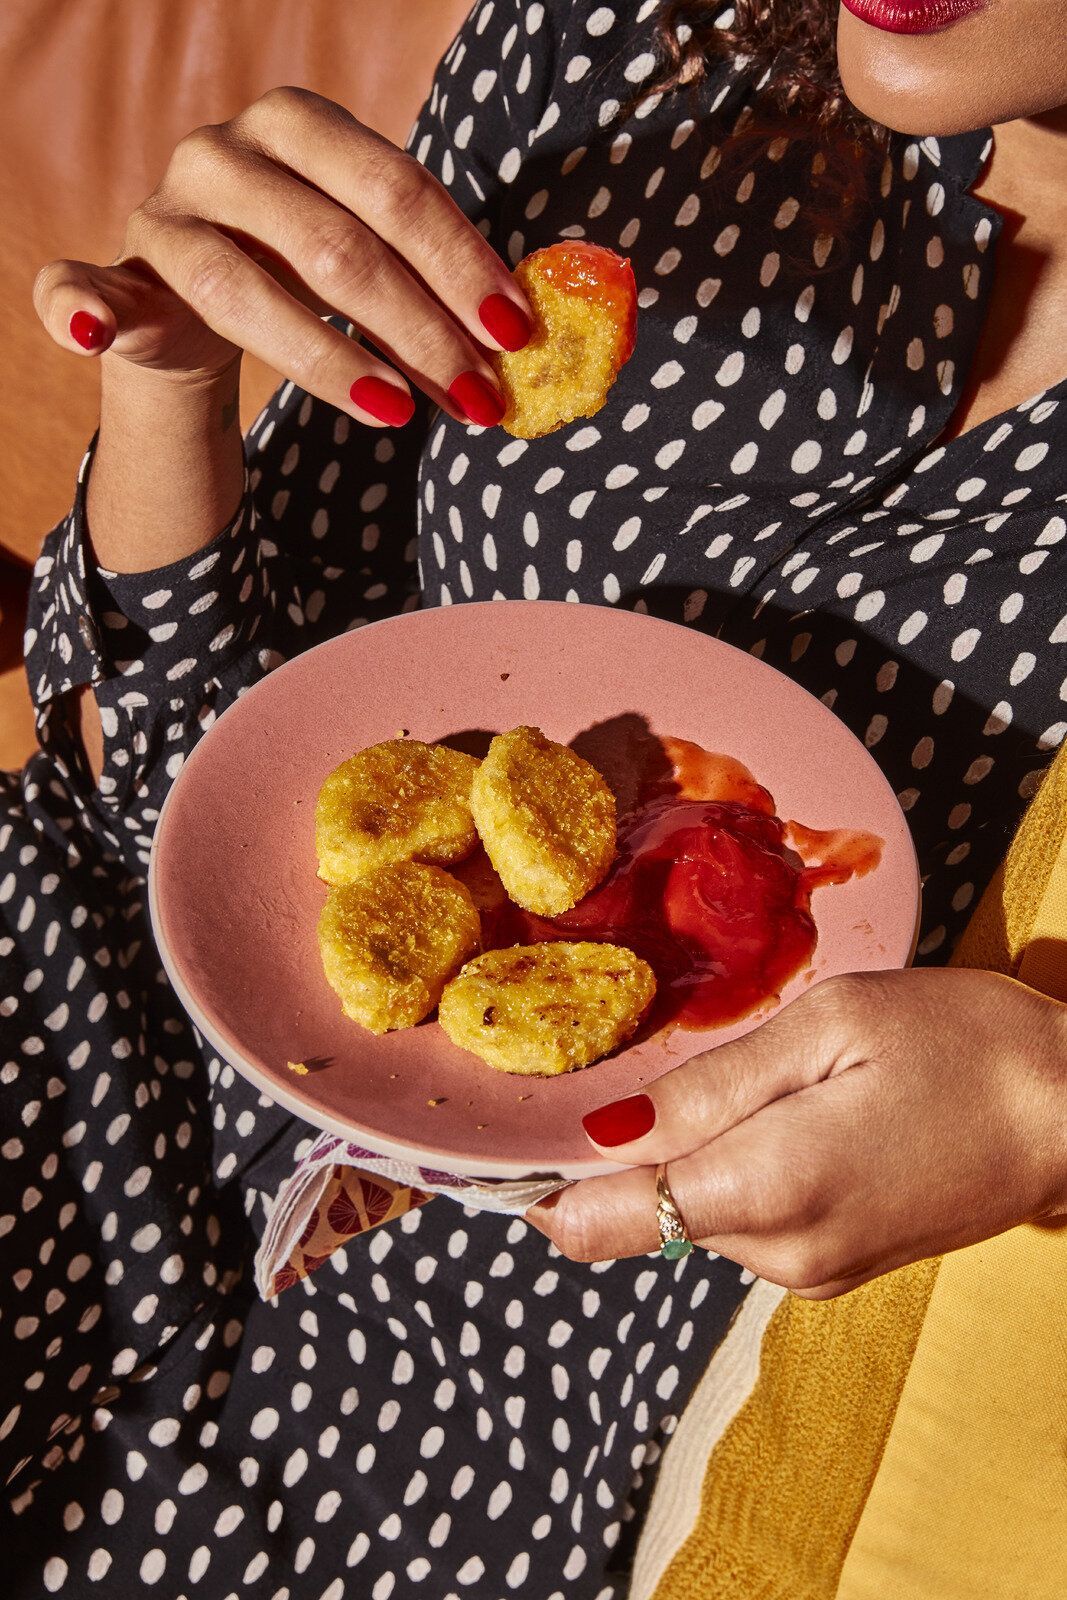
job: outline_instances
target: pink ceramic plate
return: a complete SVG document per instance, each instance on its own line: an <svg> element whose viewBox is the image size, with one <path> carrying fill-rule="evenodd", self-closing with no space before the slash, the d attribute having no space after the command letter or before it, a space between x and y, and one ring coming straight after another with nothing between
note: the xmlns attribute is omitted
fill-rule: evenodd
<svg viewBox="0 0 1067 1600"><path fill-rule="evenodd" d="M322 974L314 931L325 891L316 877L313 808L327 772L359 748L407 732L425 741L534 723L561 743L615 718L642 719L656 734L680 737L740 759L772 791L781 815L814 826L871 830L886 841L881 865L868 876L814 893L819 940L811 972L798 976L781 997L786 1001L815 979L848 970L900 968L911 960L920 886L910 833L892 791L868 752L826 707L765 663L697 632L628 612L563 603L499 602L428 610L385 621L332 640L281 667L245 694L209 731L179 774L160 818L150 871L150 905L156 936L169 977L196 1025L222 1055L264 1092L312 1123L384 1152L468 1175L520 1176L549 1170L577 1178L609 1167L591 1153L579 1120L590 1108L635 1090L692 1055L748 1031L756 1018L706 1033L679 1032L643 1041L608 1060L555 1080L502 1075L451 1044L435 1022L377 1038L346 1019ZM288 1071L288 1060L313 1064L306 1077Z"/></svg>

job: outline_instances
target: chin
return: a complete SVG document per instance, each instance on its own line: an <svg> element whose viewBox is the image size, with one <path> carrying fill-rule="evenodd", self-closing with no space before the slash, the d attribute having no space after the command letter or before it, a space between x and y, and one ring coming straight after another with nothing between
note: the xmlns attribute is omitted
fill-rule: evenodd
<svg viewBox="0 0 1067 1600"><path fill-rule="evenodd" d="M889 64L882 59L877 62L877 70L870 70L874 63L861 65L843 60L839 64L845 95L857 109L874 121L896 132L918 136L946 136L971 131L1002 119L986 97L967 94L965 87L954 83L948 86L940 76L912 70L886 70Z"/></svg>
<svg viewBox="0 0 1067 1600"><path fill-rule="evenodd" d="M895 34L867 25L842 7L839 17L837 41L838 64L845 95L865 116L897 132L917 136L960 134L1026 113L1018 83L1012 83L1006 93L984 59L988 51L976 48L975 23L981 23L981 14L934 34L915 36Z"/></svg>

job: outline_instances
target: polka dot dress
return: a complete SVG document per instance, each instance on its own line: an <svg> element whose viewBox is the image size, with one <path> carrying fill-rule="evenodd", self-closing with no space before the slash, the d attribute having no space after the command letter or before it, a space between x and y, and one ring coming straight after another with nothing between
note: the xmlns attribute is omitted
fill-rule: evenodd
<svg viewBox="0 0 1067 1600"><path fill-rule="evenodd" d="M286 384L250 432L247 494L231 525L197 556L147 575L102 573L88 555L83 492L39 560L27 650L43 748L22 773L0 776L0 1036L4 1376L0 1453L8 1494L6 1593L266 1600L503 1600L620 1600L661 1450L746 1288L738 1267L698 1253L673 1266L647 1258L592 1267L571 1265L523 1224L436 1202L353 1244L273 1305L255 1299L249 1267L266 1206L310 1132L252 1090L196 1036L159 968L144 905L148 849L166 790L199 737L242 690L286 657L340 631L417 604L527 595L626 606L697 626L768 660L823 698L870 747L909 814L926 883L920 960L944 961L1065 729L1067 538L1063 385L943 445L980 332L994 262L995 216L969 195L988 137L893 142L869 213L844 241L803 232L810 156L777 145L741 169L720 151L753 91L745 71L722 67L701 90L620 112L653 69L654 4L482 0L446 56L410 145L509 260L558 237L586 237L630 254L642 295L638 349L597 417L530 444L442 419L423 405L407 429L372 434ZM95 787L71 730L69 690L91 682L101 709L106 766Z"/></svg>

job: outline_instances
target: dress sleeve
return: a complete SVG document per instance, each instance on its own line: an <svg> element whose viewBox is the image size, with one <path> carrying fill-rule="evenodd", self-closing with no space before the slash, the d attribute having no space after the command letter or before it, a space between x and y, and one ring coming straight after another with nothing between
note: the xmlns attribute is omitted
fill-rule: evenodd
<svg viewBox="0 0 1067 1600"><path fill-rule="evenodd" d="M424 407L410 425L413 436L396 443L348 425L348 419L287 386L274 398L248 438L245 492L233 518L208 545L186 559L150 572L115 574L93 563L84 501L94 450L83 461L72 511L46 541L34 575L26 640L26 660L41 746L93 830L137 872L147 865L151 832L165 793L199 736L240 693L281 660L332 632L399 609L413 588L414 473L427 419ZM94 785L82 753L70 691L89 684L98 702L105 745L102 776Z"/></svg>
<svg viewBox="0 0 1067 1600"><path fill-rule="evenodd" d="M151 572L116 574L94 565L86 515L86 493L95 446L84 457L72 512L46 539L34 578L26 643L27 665L42 747L100 841L138 873L147 866L152 830L167 789L199 737L241 692L274 666L323 639L418 603L419 462L434 425L433 407L423 399L406 427L388 433L365 428L286 382L253 425L246 440L246 481L241 506L212 542L187 559ZM522 152L543 118L555 57L553 9L507 0L481 0L445 55L408 147L445 184L469 218L491 235L499 199L518 170ZM74 725L71 692L88 684L97 698L104 735L104 769L97 785L88 771Z"/></svg>

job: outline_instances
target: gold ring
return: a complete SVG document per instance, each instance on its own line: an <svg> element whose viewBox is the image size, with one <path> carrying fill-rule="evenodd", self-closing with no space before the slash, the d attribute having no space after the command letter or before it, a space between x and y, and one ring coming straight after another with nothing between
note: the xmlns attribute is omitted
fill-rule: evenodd
<svg viewBox="0 0 1067 1600"><path fill-rule="evenodd" d="M677 1260L689 1254L693 1247L681 1215L668 1184L665 1163L660 1163L656 1171L657 1207L657 1220L661 1243L660 1250L663 1257L668 1260Z"/></svg>

